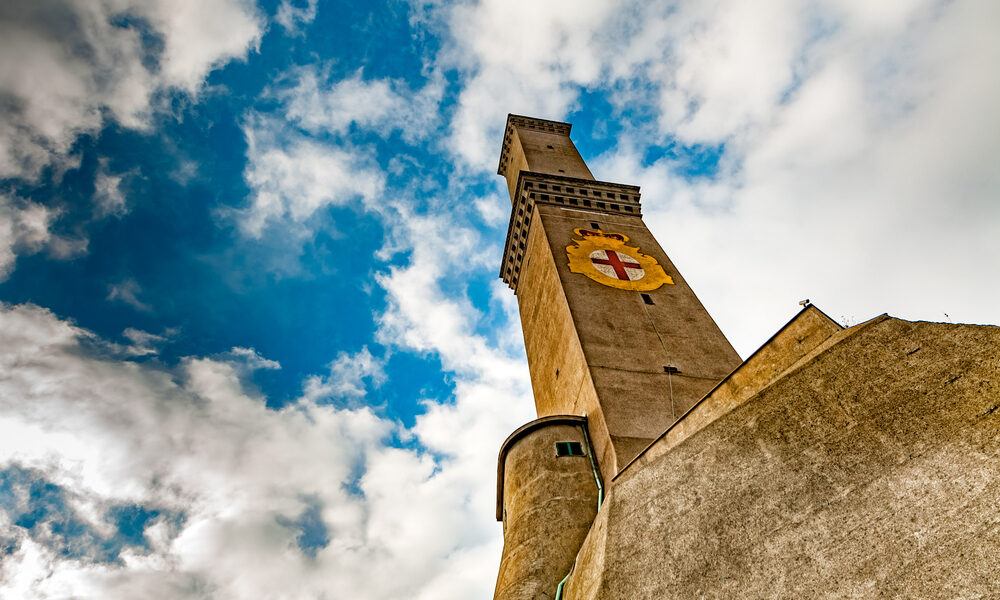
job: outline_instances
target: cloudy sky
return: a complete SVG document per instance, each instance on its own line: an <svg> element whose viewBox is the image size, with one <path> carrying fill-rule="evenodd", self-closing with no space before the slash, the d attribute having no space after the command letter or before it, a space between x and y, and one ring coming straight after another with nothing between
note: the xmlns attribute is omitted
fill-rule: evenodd
<svg viewBox="0 0 1000 600"><path fill-rule="evenodd" d="M884 312L913 320L1000 323L1000 3L990 0L592 2L519 0L345 2L218 0L6 0L0 3L0 598L236 598L489 599L502 545L493 515L496 453L504 436L534 415L514 296L497 278L509 207L504 181L495 175L505 116L511 112L572 122L575 141L598 179L641 185L647 223L744 358L796 312L803 297L849 325Z"/></svg>

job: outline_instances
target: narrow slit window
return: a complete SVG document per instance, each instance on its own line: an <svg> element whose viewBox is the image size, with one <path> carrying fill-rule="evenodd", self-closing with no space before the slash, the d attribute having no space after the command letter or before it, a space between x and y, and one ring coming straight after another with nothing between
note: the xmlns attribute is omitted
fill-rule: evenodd
<svg viewBox="0 0 1000 600"><path fill-rule="evenodd" d="M650 295L645 293L640 293L641 297L644 303L648 305L653 305L655 304L653 300Z"/></svg>
<svg viewBox="0 0 1000 600"><path fill-rule="evenodd" d="M581 442L556 442L556 453L557 457L574 456L584 456Z"/></svg>

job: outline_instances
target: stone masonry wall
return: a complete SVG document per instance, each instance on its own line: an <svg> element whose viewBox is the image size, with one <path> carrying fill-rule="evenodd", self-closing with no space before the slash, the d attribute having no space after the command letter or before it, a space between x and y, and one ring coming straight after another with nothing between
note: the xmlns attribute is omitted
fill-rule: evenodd
<svg viewBox="0 0 1000 600"><path fill-rule="evenodd" d="M785 376L753 398L641 468L627 470L615 481L584 545L566 587L565 599L776 598L860 598L983 599L1000 597L1000 331L999 327L912 322L889 318L859 329Z"/></svg>

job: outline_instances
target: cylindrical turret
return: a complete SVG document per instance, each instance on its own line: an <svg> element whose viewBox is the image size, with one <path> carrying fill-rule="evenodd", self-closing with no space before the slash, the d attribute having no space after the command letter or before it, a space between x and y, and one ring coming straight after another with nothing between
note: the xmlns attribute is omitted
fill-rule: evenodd
<svg viewBox="0 0 1000 600"><path fill-rule="evenodd" d="M599 492L595 467L585 432L586 417L557 415L542 418L524 425L508 437L501 449L498 468L498 498L497 517L504 524L504 546L494 600L531 600L554 596L559 583L569 571L597 513Z"/></svg>

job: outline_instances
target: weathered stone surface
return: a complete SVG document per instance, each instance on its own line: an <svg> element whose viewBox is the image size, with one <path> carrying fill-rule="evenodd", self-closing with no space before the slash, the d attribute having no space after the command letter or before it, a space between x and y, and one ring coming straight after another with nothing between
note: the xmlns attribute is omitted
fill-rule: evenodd
<svg viewBox="0 0 1000 600"><path fill-rule="evenodd" d="M520 171L544 173L593 180L592 174L569 137L570 124L509 115L501 155L500 174L506 177L510 194L513 200Z"/></svg>
<svg viewBox="0 0 1000 600"><path fill-rule="evenodd" d="M1000 513L996 507L1000 492L1000 327L919 323L887 318L835 334L752 398L636 468L628 468L617 478L582 548L565 590L566 600L702 598L994 598L1000 595Z"/></svg>
<svg viewBox="0 0 1000 600"><path fill-rule="evenodd" d="M652 444L623 469L640 468L668 451L721 416L737 407L825 348L844 331L842 327L813 305L808 305L736 369L715 386L711 391L676 421ZM870 322L849 331L854 334ZM877 321L888 317L883 316L871 321Z"/></svg>
<svg viewBox="0 0 1000 600"><path fill-rule="evenodd" d="M586 453L587 445L583 430L585 420L551 418L527 425L510 437L501 452L500 463L502 482L500 491L502 502L500 509L504 527L504 547L494 597L498 600L531 600L553 596L558 583L568 572L597 512L598 490L589 455L556 457L556 442L578 442Z"/></svg>
<svg viewBox="0 0 1000 600"><path fill-rule="evenodd" d="M607 481L740 363L739 357L639 216L536 203L523 218L530 219L526 240L519 239L516 252L523 255L516 272L518 301L538 416L568 414L586 415L602 475ZM574 242L576 228L622 233L643 253L654 257L674 282L645 293L654 304L646 304L639 292L608 287L569 269L566 248ZM510 184L516 187L520 170L560 177L579 177L575 190L593 179L568 136L568 125L511 116L500 166ZM610 208L611 201L603 195L593 200ZM565 180L553 180L552 185L567 186ZM638 190L631 187L627 193L637 198ZM678 372L665 372L668 365ZM557 131L540 131L551 126Z"/></svg>

